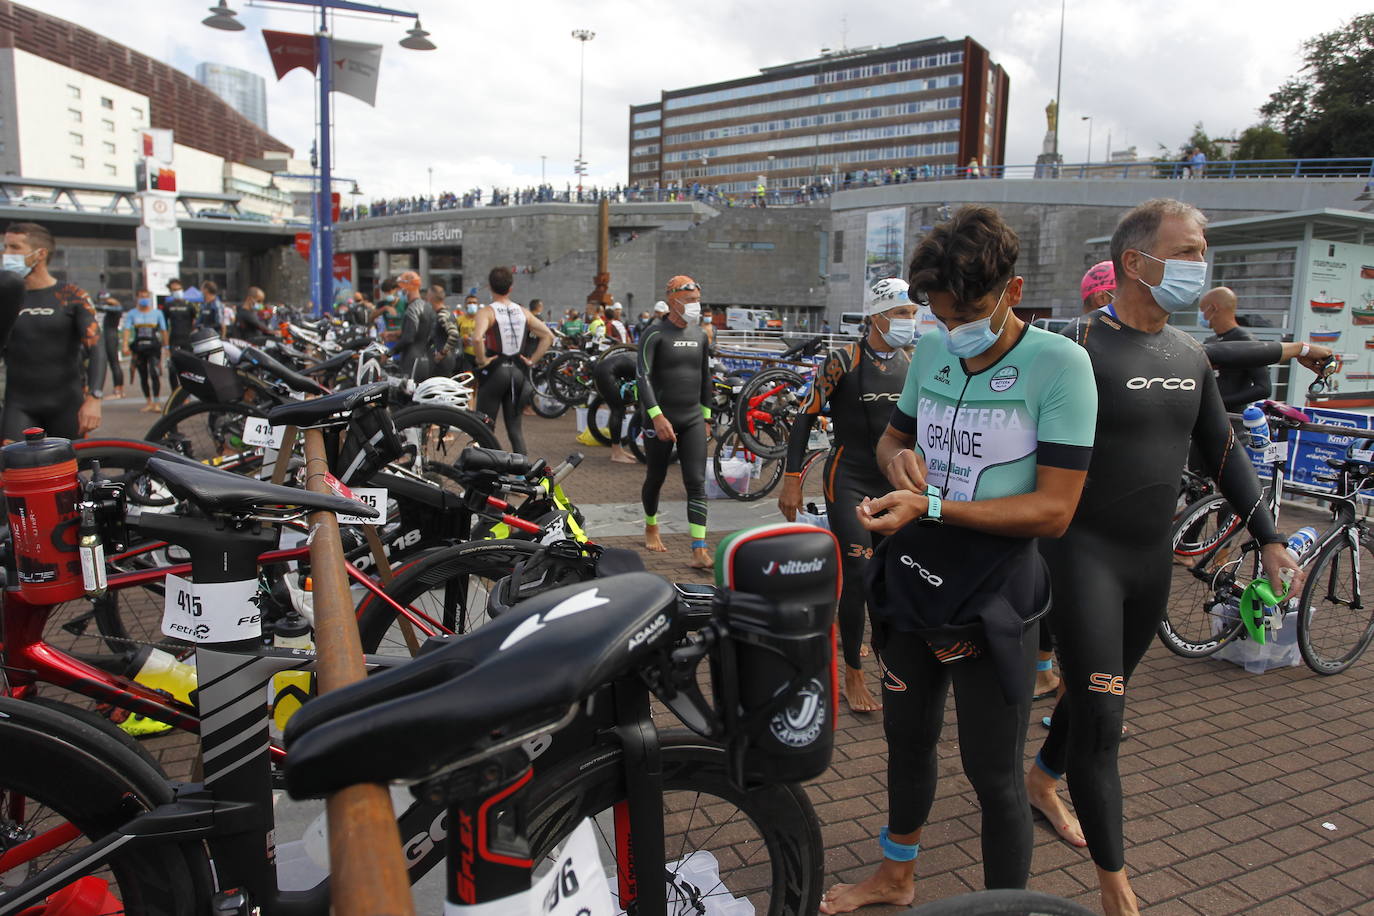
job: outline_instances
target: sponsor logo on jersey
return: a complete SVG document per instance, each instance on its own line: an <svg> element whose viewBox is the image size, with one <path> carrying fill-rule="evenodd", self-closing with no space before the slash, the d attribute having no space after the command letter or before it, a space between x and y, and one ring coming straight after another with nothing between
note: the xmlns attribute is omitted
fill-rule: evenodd
<svg viewBox="0 0 1374 916"><path fill-rule="evenodd" d="M44 317L56 314L56 310L52 308L27 307L20 310L18 315L30 315L38 317Z"/></svg>
<svg viewBox="0 0 1374 916"><path fill-rule="evenodd" d="M692 340L679 340L673 342L673 347L682 347L697 348L699 345L698 341Z"/></svg>
<svg viewBox="0 0 1374 916"><path fill-rule="evenodd" d="M899 557L901 563L909 568L914 569L920 576L932 586L937 588L943 585L943 577L930 572L911 556L904 554Z"/></svg>
<svg viewBox="0 0 1374 916"><path fill-rule="evenodd" d="M818 572L824 569L825 563L825 558L818 558L810 561L790 560L781 564L773 561L765 565L762 570L765 575L789 575Z"/></svg>
<svg viewBox="0 0 1374 916"><path fill-rule="evenodd" d="M1124 696L1124 678L1119 675L1113 675L1101 672L1090 673L1089 682L1089 691L1104 693L1117 696Z"/></svg>
<svg viewBox="0 0 1374 916"><path fill-rule="evenodd" d="M935 376L935 381L937 381L949 385L950 379L951 366L947 364L938 371Z"/></svg>
<svg viewBox="0 0 1374 916"><path fill-rule="evenodd" d="M792 748L804 748L814 743L823 732L826 720L825 688L819 680L813 678L798 689L792 700L786 708L772 717L769 727L772 734L781 743Z"/></svg>
<svg viewBox="0 0 1374 916"><path fill-rule="evenodd" d="M992 391L1001 393L1007 391L1017 382L1019 375L1017 367L1007 366L999 370L990 378L989 385Z"/></svg>
<svg viewBox="0 0 1374 916"><path fill-rule="evenodd" d="M888 401L894 402L898 401L900 397L900 393L890 393L872 392L870 393L865 393L861 395L861 401L865 402Z"/></svg>
<svg viewBox="0 0 1374 916"><path fill-rule="evenodd" d="M1197 389L1196 379L1171 377L1167 378L1161 377L1148 378L1144 377L1133 377L1126 382L1127 390L1146 390L1157 387L1166 390L1172 390L1191 391Z"/></svg>

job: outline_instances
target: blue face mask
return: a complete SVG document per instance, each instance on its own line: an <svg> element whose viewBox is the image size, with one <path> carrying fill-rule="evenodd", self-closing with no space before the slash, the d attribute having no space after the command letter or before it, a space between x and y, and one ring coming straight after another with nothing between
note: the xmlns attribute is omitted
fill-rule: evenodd
<svg viewBox="0 0 1374 916"><path fill-rule="evenodd" d="M152 300L147 298L140 298L137 303L139 308L145 310L151 308L152 304Z"/></svg>
<svg viewBox="0 0 1374 916"><path fill-rule="evenodd" d="M951 330L942 323L937 321L936 326L944 341L945 346L950 354L961 359L973 358L983 353L996 343L1007 323L1009 312L1005 316L997 332L991 331L991 320L1006 293L1009 283L1000 296L992 314L984 318L963 324Z"/></svg>
<svg viewBox="0 0 1374 916"><path fill-rule="evenodd" d="M890 346L900 349L911 345L916 339L917 321L913 318L888 318L889 329L880 333L884 341Z"/></svg>
<svg viewBox="0 0 1374 916"><path fill-rule="evenodd" d="M1159 261L1165 265L1163 276L1159 285L1151 286L1141 278L1140 282L1148 287L1156 304L1172 314L1193 307L1197 302L1206 283L1207 262L1176 259L1160 259L1143 252L1138 252L1151 260Z"/></svg>
<svg viewBox="0 0 1374 916"><path fill-rule="evenodd" d="M22 278L26 277L31 272L32 268L27 264L25 255L14 253L3 253L3 270L14 273Z"/></svg>

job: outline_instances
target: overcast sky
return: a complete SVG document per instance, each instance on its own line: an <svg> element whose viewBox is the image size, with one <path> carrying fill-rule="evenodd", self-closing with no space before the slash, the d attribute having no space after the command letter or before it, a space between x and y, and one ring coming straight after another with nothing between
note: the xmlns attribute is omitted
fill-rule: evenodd
<svg viewBox="0 0 1374 916"><path fill-rule="evenodd" d="M626 181L628 105L656 100L660 91L749 76L762 67L813 57L820 49L894 44L937 36L975 38L1007 69L1011 82L1007 164L1033 163L1045 133L1044 106L1055 94L1060 0L925 0L903 6L875 0L802 0L783 6L720 0L672 3L655 0L508 0L499 3L425 0L418 10L439 51L413 52L397 46L410 22L339 17L334 27L337 37L385 44L377 107L336 95L336 174L358 179L365 196L426 193L432 167L434 191L534 184L545 155L548 180L560 188L569 181L578 143L578 44L569 33L581 27L597 33L586 50L585 154L592 184ZM1257 108L1300 64L1300 42L1369 10L1369 0L1066 0L1060 149L1071 163L1087 157L1091 114L1093 160L1104 159L1109 131L1113 149L1135 144L1142 156L1183 143L1199 120L1213 137L1233 135L1258 120ZM270 131L306 158L313 140L314 78L299 69L276 83L259 28L310 32L311 16L287 7L266 8L229 0L248 29L232 34L200 26L211 0L41 0L36 5L191 73L200 61L222 62L261 73L268 81Z"/></svg>

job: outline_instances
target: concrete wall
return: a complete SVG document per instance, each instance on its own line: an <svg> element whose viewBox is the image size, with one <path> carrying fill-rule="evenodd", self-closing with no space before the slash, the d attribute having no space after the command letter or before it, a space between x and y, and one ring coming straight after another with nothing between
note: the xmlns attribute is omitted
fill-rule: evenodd
<svg viewBox="0 0 1374 916"><path fill-rule="evenodd" d="M1086 239L1110 235L1124 210L1152 197L1171 196L1197 205L1212 221L1324 207L1349 208L1364 185L1359 179L1254 179L1186 181L1185 180L1032 180L940 181L876 187L844 192L832 197L831 233L844 232L842 263L831 263L827 310L833 324L841 311L855 311L862 307L866 216L871 211L899 206L907 207L906 261L927 229L940 220L942 207L952 210L970 202L995 207L1021 237L1021 256L1016 270L1026 278L1023 307L1049 309L1059 316L1077 315L1079 281L1088 266L1106 257L1105 245L1087 246Z"/></svg>

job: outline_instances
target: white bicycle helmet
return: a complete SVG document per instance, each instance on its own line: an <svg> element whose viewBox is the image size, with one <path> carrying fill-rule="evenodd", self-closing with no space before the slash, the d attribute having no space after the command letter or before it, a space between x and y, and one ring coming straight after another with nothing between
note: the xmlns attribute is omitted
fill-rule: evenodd
<svg viewBox="0 0 1374 916"><path fill-rule="evenodd" d="M864 306L865 317L880 313L895 307L912 304L909 294L909 283L899 278L886 278L876 281L865 295Z"/></svg>
<svg viewBox="0 0 1374 916"><path fill-rule="evenodd" d="M466 409L471 392L469 388L453 378L435 377L419 382L412 397L416 403L439 403Z"/></svg>

